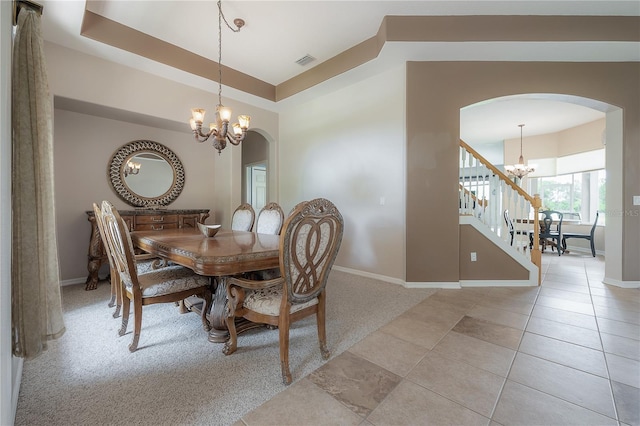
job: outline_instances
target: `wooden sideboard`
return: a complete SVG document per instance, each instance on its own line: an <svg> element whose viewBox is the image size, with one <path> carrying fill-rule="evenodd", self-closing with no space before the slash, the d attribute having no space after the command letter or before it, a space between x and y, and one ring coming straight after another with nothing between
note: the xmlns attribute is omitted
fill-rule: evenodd
<svg viewBox="0 0 640 426"><path fill-rule="evenodd" d="M137 210L117 210L126 223L130 231L145 231L156 230L160 231L169 229L186 228L196 228L198 222L203 223L209 216L209 209L170 210L166 209L157 210L153 209L141 209ZM97 284L99 280L98 273L101 266L108 261L106 254L95 218L94 211L86 211L91 227L90 242L88 252L88 267L89 275L86 281L86 290L92 290L97 288Z"/></svg>

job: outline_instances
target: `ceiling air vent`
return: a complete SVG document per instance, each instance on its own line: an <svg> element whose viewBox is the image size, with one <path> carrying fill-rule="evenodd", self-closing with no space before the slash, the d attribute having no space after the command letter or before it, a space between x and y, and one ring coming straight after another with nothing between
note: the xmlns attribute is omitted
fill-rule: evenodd
<svg viewBox="0 0 640 426"><path fill-rule="evenodd" d="M304 66L317 59L308 54L307 54L294 62L302 66Z"/></svg>

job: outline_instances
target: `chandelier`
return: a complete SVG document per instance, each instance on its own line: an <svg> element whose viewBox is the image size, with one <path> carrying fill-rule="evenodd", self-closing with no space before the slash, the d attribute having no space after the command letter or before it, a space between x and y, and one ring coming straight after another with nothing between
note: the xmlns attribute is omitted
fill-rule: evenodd
<svg viewBox="0 0 640 426"><path fill-rule="evenodd" d="M513 165L509 165L505 166L505 171L506 169L508 175L517 178L521 179L528 174L536 170L535 168L524 164L524 159L522 153L522 134L523 128L525 124L519 124L521 136L520 137L520 156L517 164Z"/></svg>
<svg viewBox="0 0 640 426"><path fill-rule="evenodd" d="M238 18L234 19L235 28L229 25L222 11L221 0L217 3L218 9L218 103L215 113L215 123L210 123L208 132L203 132L202 127L205 113L205 109L197 108L191 109L192 117L190 120L190 125L196 140L201 143L213 136L213 147L220 153L226 147L227 141L234 145L238 145L244 140L250 121L250 116L246 115L238 115L238 122L233 124L230 132L229 125L232 112L230 108L222 106L222 44L221 40L222 32L222 20L234 32L238 32L245 24L244 20Z"/></svg>
<svg viewBox="0 0 640 426"><path fill-rule="evenodd" d="M135 162L131 160L129 160L126 165L124 171L124 175L125 177L129 175L136 175L140 172L141 164L142 163Z"/></svg>

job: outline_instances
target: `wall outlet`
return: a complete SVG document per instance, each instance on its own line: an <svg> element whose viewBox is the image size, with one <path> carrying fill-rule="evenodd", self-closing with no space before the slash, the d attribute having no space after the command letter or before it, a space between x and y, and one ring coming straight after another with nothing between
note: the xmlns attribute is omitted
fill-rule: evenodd
<svg viewBox="0 0 640 426"><path fill-rule="evenodd" d="M476 262L477 260L477 253L475 252L471 252L471 260L472 262Z"/></svg>

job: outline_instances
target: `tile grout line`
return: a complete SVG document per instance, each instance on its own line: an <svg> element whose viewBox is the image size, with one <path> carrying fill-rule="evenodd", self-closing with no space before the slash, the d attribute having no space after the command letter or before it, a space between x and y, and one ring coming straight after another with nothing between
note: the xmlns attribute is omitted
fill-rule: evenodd
<svg viewBox="0 0 640 426"><path fill-rule="evenodd" d="M604 346L602 339L602 335L599 324L599 319L594 306L593 295L591 289L591 282L586 265L583 261L583 266L585 270L585 274L587 278L587 283L589 290L589 294L596 324L598 334L598 338L600 342L605 363L605 367L607 375L608 382L615 415L615 419L619 426L621 424L617 407L615 395L613 391L613 388L611 376L609 368L609 361Z"/></svg>

